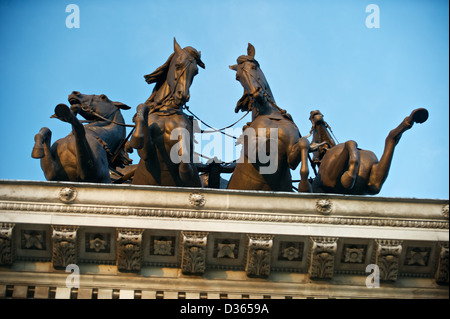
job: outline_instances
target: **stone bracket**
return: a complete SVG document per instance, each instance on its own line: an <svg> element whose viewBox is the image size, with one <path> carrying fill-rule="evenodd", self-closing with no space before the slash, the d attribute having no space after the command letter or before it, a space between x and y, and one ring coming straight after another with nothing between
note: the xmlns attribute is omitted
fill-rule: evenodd
<svg viewBox="0 0 450 319"><path fill-rule="evenodd" d="M16 224L6 223L0 223L0 265L12 265L14 261L13 236L13 229Z"/></svg>
<svg viewBox="0 0 450 319"><path fill-rule="evenodd" d="M119 271L128 272L140 271L142 264L142 239L143 229L117 229L117 266Z"/></svg>
<svg viewBox="0 0 450 319"><path fill-rule="evenodd" d="M200 275L204 273L206 269L206 248L207 242L208 232L198 232L182 231L181 234L182 239L181 252L182 257L181 268L183 274L188 275Z"/></svg>
<svg viewBox="0 0 450 319"><path fill-rule="evenodd" d="M447 242L445 243L439 243L440 253L439 251L439 256L438 265L435 277L437 283L444 283L448 284L449 282L449 243Z"/></svg>
<svg viewBox="0 0 450 319"><path fill-rule="evenodd" d="M402 247L403 241L397 240L375 240L376 246L376 263L379 267L380 275L380 280L391 281L396 281L398 277L399 267L399 258L402 252Z"/></svg>
<svg viewBox="0 0 450 319"><path fill-rule="evenodd" d="M337 244L338 238L324 237L311 237L312 244L311 249L309 274L311 279L332 279L334 274L334 262L337 249Z"/></svg>
<svg viewBox="0 0 450 319"><path fill-rule="evenodd" d="M53 245L52 262L54 268L66 268L70 264L77 264L77 234L78 226L61 226L53 225L52 228L52 237Z"/></svg>
<svg viewBox="0 0 450 319"><path fill-rule="evenodd" d="M248 245L246 269L247 276L252 277L265 277L269 276L271 268L271 254L273 245L273 241L274 235L264 235L252 234L248 236Z"/></svg>

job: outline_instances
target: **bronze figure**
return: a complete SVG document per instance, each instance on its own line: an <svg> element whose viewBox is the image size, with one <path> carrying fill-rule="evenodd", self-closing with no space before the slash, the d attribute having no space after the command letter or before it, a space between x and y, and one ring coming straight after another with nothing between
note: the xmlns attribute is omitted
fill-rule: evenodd
<svg viewBox="0 0 450 319"><path fill-rule="evenodd" d="M35 137L35 143L32 153L32 158L40 158L42 169L47 180L52 181L73 181L111 183L109 167L122 166L131 162L124 151L123 146L125 138L125 124L120 109L131 109L126 105L120 102L113 102L105 95L85 95L75 91L69 95L68 100L71 105L70 109L66 104L57 104L53 117L72 124L72 133L51 145L51 131L44 126ZM76 118L77 113L83 116L89 123L85 125Z"/></svg>
<svg viewBox="0 0 450 319"><path fill-rule="evenodd" d="M236 163L224 163L216 157L208 160L206 164L200 163L196 165L199 172L202 183L202 187L206 188L227 189L228 181L220 176L221 173L231 173L235 170Z"/></svg>
<svg viewBox="0 0 450 319"><path fill-rule="evenodd" d="M205 68L200 52L190 46L182 49L174 38L174 51L165 63L149 75L145 75L145 79L149 84L156 83L153 92L147 101L137 107L137 112L134 118L136 129L130 141L130 145L138 150L140 160L133 178L133 184L148 185L177 186L187 186L200 187L201 183L197 169L193 161L193 122L181 109L190 98L189 89L195 76L198 72L198 66Z"/></svg>
<svg viewBox="0 0 450 319"><path fill-rule="evenodd" d="M401 122L399 126L390 131L385 141L385 146L383 154L379 161L374 153L370 151L359 149L356 142L351 140L340 144L336 144L330 133L328 124L324 121L322 113L317 110L311 112L310 119L312 123L312 141L310 149L314 154L312 163L313 167L318 166L319 170L311 185L313 193L331 193L361 195L374 195L379 193L383 184L387 178L393 156L394 150L403 133L411 128L414 123L422 123L426 121L428 117L428 111L423 108L419 108L412 111L412 113ZM311 190L304 174L302 177L299 187L299 192L310 192Z"/></svg>
<svg viewBox="0 0 450 319"><path fill-rule="evenodd" d="M238 64L229 67L236 72L236 78L244 88L244 94L237 104L235 111L252 111L252 121L243 127L243 135L240 140L243 145L241 157L237 163L228 185L228 189L255 190L282 191L292 191L292 182L290 170L297 167L302 157L300 151L305 150L300 147L301 142L299 130L288 113L277 106L267 81L257 62L254 58L256 49L249 43L247 50L247 55L240 56L237 60ZM266 158L262 160L263 155L268 155L276 164L275 170L263 170L268 167ZM272 136L270 129L278 136ZM269 159L269 166L272 164Z"/></svg>

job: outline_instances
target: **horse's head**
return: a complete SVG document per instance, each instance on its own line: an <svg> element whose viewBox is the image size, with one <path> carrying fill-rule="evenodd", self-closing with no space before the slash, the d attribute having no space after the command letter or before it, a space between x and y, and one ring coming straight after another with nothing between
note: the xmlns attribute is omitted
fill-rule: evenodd
<svg viewBox="0 0 450 319"><path fill-rule="evenodd" d="M318 110L315 110L310 112L310 118L309 118L312 124L313 128L321 124L325 124L324 118L322 113Z"/></svg>
<svg viewBox="0 0 450 319"><path fill-rule="evenodd" d="M194 78L198 73L198 66L205 68L204 64L201 60L201 52L189 46L182 49L174 37L174 52L164 64L152 73L144 76L146 82L150 84L156 82L154 93L158 91L162 84L166 81L170 91L161 96L154 94L149 98L148 102L155 102L158 104L168 97L173 97L176 105L181 106L185 104L190 98L189 90Z"/></svg>
<svg viewBox="0 0 450 319"><path fill-rule="evenodd" d="M97 120L102 119L101 117L111 120L113 119L118 109L126 110L131 108L130 107L120 102L114 102L110 100L107 96L103 94L99 95L86 95L76 91L74 91L69 95L68 100L71 105L71 109L75 114L79 114L88 120Z"/></svg>
<svg viewBox="0 0 450 319"><path fill-rule="evenodd" d="M321 155L319 157L321 158L326 150L336 145L336 143L331 135L331 128L325 120L323 114L319 110L315 110L310 112L310 116L309 118L312 124L312 127L310 133L313 134L313 144L316 143L318 148ZM317 152L315 156L317 158Z"/></svg>
<svg viewBox="0 0 450 319"><path fill-rule="evenodd" d="M250 109L254 101L261 101L268 95L271 100L274 100L268 83L258 63L254 58L255 54L255 48L249 42L247 50L247 55L240 56L237 60L237 64L228 67L236 72L236 80L240 82L244 89L243 97L239 101L235 109L236 113L240 110L246 111Z"/></svg>

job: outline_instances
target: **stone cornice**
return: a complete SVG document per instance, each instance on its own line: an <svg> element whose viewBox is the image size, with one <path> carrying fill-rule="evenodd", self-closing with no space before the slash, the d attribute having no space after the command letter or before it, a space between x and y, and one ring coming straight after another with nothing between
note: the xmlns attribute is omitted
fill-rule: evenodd
<svg viewBox="0 0 450 319"><path fill-rule="evenodd" d="M316 226L338 226L350 234L357 227L388 230L392 228L417 231L435 230L443 234L426 240L444 240L441 236L448 236L448 200L440 200L405 198L391 198L321 194L309 194L262 192L166 187L123 185L104 185L83 183L16 181L0 180L0 222L21 222L75 225L85 222L89 225L120 227L120 222L113 218L127 219L128 223L125 227L138 228L141 223L150 222L170 223L170 227L176 229L181 219L185 222L204 223L207 232L206 223L216 223L222 232L226 223L252 224L254 228L251 232L269 232L265 229L259 229L265 225ZM317 233L312 233L308 235L324 235ZM387 234L385 238L395 238ZM411 232L411 238L417 235ZM375 237L382 238L379 233Z"/></svg>
<svg viewBox="0 0 450 319"><path fill-rule="evenodd" d="M228 212L188 210L177 209L126 207L118 207L94 205L65 205L50 203L33 203L10 201L0 201L0 210L3 212L33 212L40 213L73 214L104 215L131 217L149 217L186 219L237 221L260 222L283 223L323 224L332 225L374 226L385 227L398 227L417 228L440 229L449 229L449 222L445 220L438 220L402 218L387 218L364 216L357 216L353 217L345 216L325 216L306 214L281 214L260 212L262 213Z"/></svg>
<svg viewBox="0 0 450 319"><path fill-rule="evenodd" d="M383 283L401 282L397 288L402 287L405 277L425 279L431 295L440 296L442 288L435 285L448 284L448 200L392 198L319 194L278 193L186 188L54 182L12 181L0 181L0 277L7 272L15 280L0 279L0 288L10 293L12 286L18 285L17 294L22 287L20 275L16 276L8 267L27 267L34 261L48 262L52 268L46 274L56 275L66 267L73 264L88 268L88 264L110 265L128 279L131 273L141 278L155 267L159 268L176 267L184 280L183 291L147 291L144 283L135 291L147 294L188 295L202 285L189 287L190 277L210 279L213 272L233 270L252 279L263 280L266 284L253 291L259 294L280 283L271 282L278 272L299 275L303 284L308 280L328 280L338 296L355 296L360 289L356 287L347 292L340 280L334 281L335 276L358 276L358 285L363 285L368 265L377 266ZM288 286L281 285L279 295L291 295L291 282ZM92 286L83 289L101 289L100 284L92 282ZM234 288L225 287L228 294L234 294ZM52 283L56 277L48 282L49 287L59 287ZM112 291L116 282L105 285ZM38 286L37 282L28 281L30 287ZM312 284L305 289L315 289L320 286ZM405 293L399 289L395 296L400 297ZM99 276L105 279L109 272ZM350 285L354 277L348 277ZM123 281L119 275L117 283ZM207 290L213 295L218 292Z"/></svg>

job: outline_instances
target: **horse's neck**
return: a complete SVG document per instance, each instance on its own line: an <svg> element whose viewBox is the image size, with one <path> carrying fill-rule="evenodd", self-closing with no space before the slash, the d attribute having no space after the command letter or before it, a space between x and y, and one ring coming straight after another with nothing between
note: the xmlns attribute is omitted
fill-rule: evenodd
<svg viewBox="0 0 450 319"><path fill-rule="evenodd" d="M115 151L121 141L125 136L126 131L124 126L115 123L126 124L121 113L118 109L114 115L110 122L104 120L92 122L86 125L85 126L85 130L91 131L96 136L103 140L107 144L111 151Z"/></svg>
<svg viewBox="0 0 450 319"><path fill-rule="evenodd" d="M158 89L158 90L154 91L147 101L146 104L147 104L152 108L159 108L169 103L172 98L172 96L170 88L166 80Z"/></svg>
<svg viewBox="0 0 450 319"><path fill-rule="evenodd" d="M329 147L332 147L336 145L336 144L334 140L331 136L325 124L321 123L322 124L315 125L313 133L313 139L312 139L314 143L318 143L327 142L329 145Z"/></svg>
<svg viewBox="0 0 450 319"><path fill-rule="evenodd" d="M256 119L259 116L264 115L268 116L272 115L277 117L281 117L282 116L280 111L275 108L267 101L264 101L266 102L256 104L252 110L252 121Z"/></svg>

